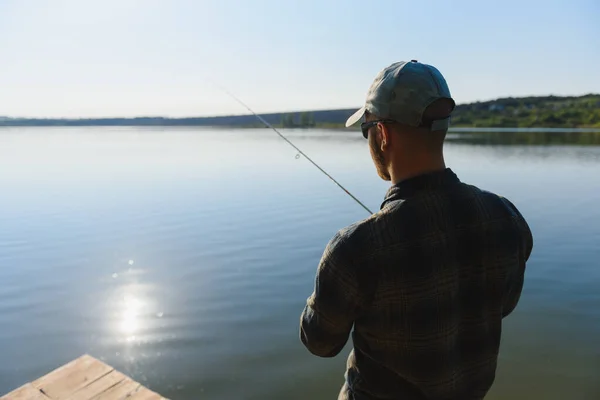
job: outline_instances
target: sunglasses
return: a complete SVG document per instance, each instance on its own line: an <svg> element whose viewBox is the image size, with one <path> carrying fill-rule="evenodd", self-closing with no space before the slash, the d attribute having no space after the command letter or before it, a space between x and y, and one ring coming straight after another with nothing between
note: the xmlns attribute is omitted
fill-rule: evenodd
<svg viewBox="0 0 600 400"><path fill-rule="evenodd" d="M393 123L396 121L389 119L380 119L378 120L377 120L366 122L361 123L361 130L364 137L366 140L368 137L368 130L379 123Z"/></svg>

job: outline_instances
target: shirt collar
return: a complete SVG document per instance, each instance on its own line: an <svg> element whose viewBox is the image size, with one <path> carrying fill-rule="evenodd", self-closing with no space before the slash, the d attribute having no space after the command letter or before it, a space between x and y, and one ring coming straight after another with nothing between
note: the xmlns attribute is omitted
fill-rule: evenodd
<svg viewBox="0 0 600 400"><path fill-rule="evenodd" d="M397 200L405 199L414 195L419 192L435 189L451 184L459 183L460 181L456 174L449 168L445 168L444 170L436 171L415 176L402 181L390 187L387 192L384 200L380 208L382 209L389 202Z"/></svg>

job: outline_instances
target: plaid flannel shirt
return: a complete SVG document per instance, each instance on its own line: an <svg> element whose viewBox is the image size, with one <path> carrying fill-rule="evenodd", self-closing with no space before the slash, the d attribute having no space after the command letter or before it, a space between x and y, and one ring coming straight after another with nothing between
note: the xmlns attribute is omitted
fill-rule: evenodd
<svg viewBox="0 0 600 400"><path fill-rule="evenodd" d="M300 319L300 339L310 352L321 357L334 357L343 349L352 334L353 348L347 360L346 381L339 398L423 400L476 400L484 397L494 381L501 335L502 319L513 311L521 295L526 263L533 247L533 238L526 221L514 205L507 199L462 182L450 168L408 179L390 188L379 212L336 233L327 246L318 267L313 294L308 299Z"/></svg>

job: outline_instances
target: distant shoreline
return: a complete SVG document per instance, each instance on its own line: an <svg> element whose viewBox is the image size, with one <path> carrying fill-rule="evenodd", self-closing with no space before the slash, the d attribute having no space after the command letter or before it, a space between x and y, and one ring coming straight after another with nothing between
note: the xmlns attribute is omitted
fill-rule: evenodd
<svg viewBox="0 0 600 400"><path fill-rule="evenodd" d="M497 100L457 105L452 117L451 126L455 129L470 129L474 130L514 128L549 129L600 129L600 94L589 94L582 96L557 96L510 98L502 98ZM160 117L107 118L22 118L0 117L0 127L37 126L43 127L60 126L143 126L147 127L158 126L169 127L182 126L193 127L262 128L267 127L254 114L222 116L174 118ZM267 123L278 128L301 128L334 129L345 128L344 124L346 120L356 109L343 109L271 113L259 114Z"/></svg>
<svg viewBox="0 0 600 400"><path fill-rule="evenodd" d="M463 133L467 134L488 133L583 133L600 134L600 127L512 127L482 127L462 126L454 127L450 126L448 133ZM5 129L16 128L83 128L87 127L92 128L193 128L224 130L230 129L241 130L246 130L271 129L266 126L214 125L186 125L182 124L172 125L141 125L129 124L107 125L97 124L75 125L61 125L57 124L45 125L4 125L0 124L0 133L4 127ZM314 130L337 131L354 131L359 132L358 127L347 128L343 126L336 127L315 125L311 127L289 127L273 126L277 129L291 131L307 131Z"/></svg>

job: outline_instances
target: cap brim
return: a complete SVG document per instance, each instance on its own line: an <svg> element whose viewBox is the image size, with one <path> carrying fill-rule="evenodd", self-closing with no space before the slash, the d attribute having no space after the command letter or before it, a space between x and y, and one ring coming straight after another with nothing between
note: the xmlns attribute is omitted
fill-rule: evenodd
<svg viewBox="0 0 600 400"><path fill-rule="evenodd" d="M361 120L365 113L365 106L363 106L363 107L356 111L353 115L348 118L345 124L346 127L349 127Z"/></svg>

